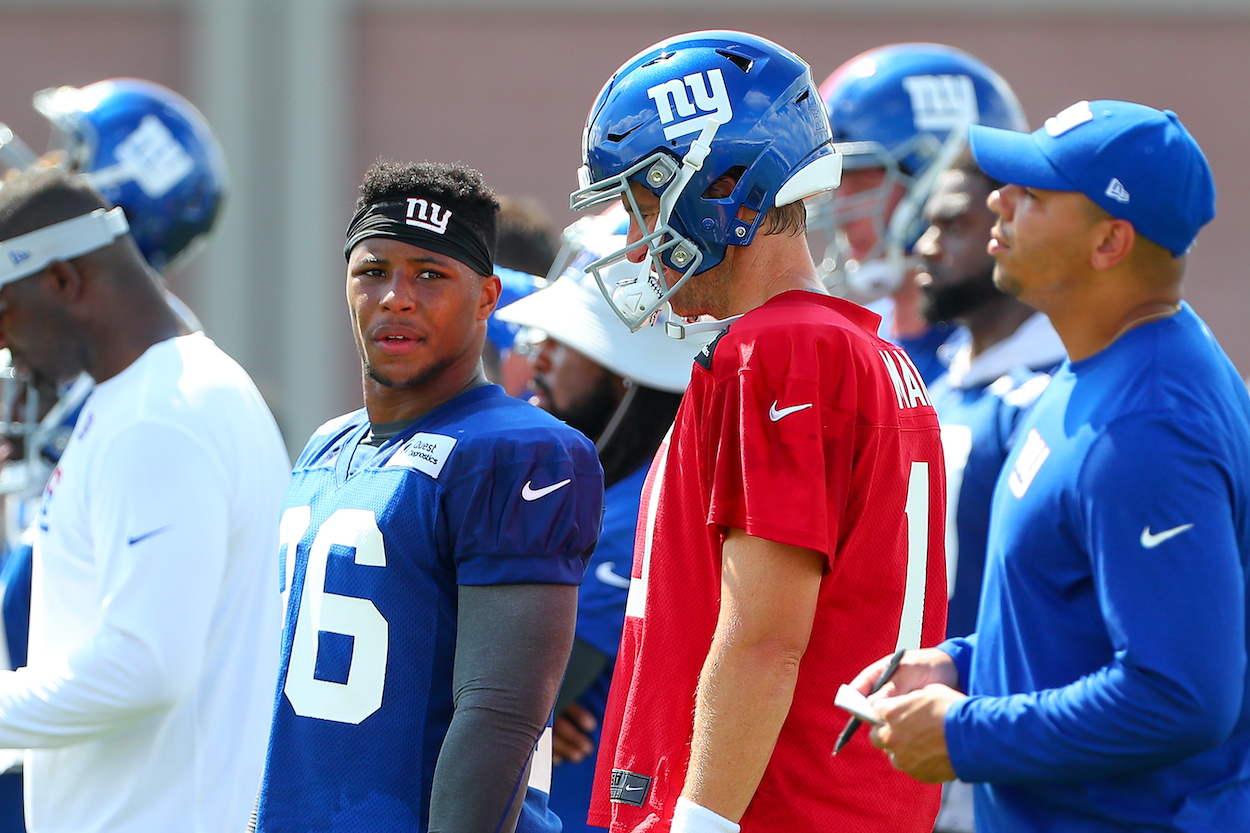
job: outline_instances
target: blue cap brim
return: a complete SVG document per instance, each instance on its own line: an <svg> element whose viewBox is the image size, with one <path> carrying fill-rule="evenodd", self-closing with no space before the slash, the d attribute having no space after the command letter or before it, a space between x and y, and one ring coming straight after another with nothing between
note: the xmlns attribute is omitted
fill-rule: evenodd
<svg viewBox="0 0 1250 833"><path fill-rule="evenodd" d="M1068 191L1078 191L1077 186L1059 173L1042 151L1033 134L972 124L969 128L969 144L974 160L987 175L1004 183L1049 190Z"/></svg>

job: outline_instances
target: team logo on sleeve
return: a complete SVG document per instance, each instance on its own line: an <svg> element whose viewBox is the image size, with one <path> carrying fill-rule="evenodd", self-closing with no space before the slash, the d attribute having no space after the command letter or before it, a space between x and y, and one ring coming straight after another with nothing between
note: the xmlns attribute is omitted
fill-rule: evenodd
<svg viewBox="0 0 1250 833"><path fill-rule="evenodd" d="M664 129L664 138L671 140L677 137L700 132L706 124L709 116L714 116L719 124L727 124L733 117L732 107L720 69L712 69L704 73L696 73L655 85L647 90L647 94L655 103L662 124L667 125Z"/></svg>
<svg viewBox="0 0 1250 833"><path fill-rule="evenodd" d="M1018 498L1022 498L1033 481L1038 472L1050 454L1050 449L1036 429L1031 429L1023 445L1017 458L1015 468L1009 476L1008 482L1011 492Z"/></svg>
<svg viewBox="0 0 1250 833"><path fill-rule="evenodd" d="M457 440L449 436L420 432L404 443L386 463L385 467L401 466L421 471L434 479L438 478Z"/></svg>

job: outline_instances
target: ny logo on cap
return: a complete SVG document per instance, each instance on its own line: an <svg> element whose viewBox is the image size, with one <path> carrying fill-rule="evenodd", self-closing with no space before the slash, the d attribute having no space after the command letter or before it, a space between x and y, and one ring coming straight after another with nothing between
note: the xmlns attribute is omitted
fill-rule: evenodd
<svg viewBox="0 0 1250 833"><path fill-rule="evenodd" d="M24 250L14 250L9 252L9 256L12 264L16 266L31 257L31 252Z"/></svg>
<svg viewBox="0 0 1250 833"><path fill-rule="evenodd" d="M721 125L728 123L733 117L731 105L720 69L712 69L706 72L687 75L681 80L674 79L648 88L647 94L655 103L662 124L668 125L664 130L665 139L671 140L679 136L700 132L708 121L707 115L690 118L700 111L712 114ZM686 120L669 124L679 117ZM693 95L693 102L687 92Z"/></svg>
<svg viewBox="0 0 1250 833"><path fill-rule="evenodd" d="M406 224L425 229L441 235L445 234L451 214L450 209L444 209L436 203L429 202L421 198L407 198Z"/></svg>
<svg viewBox="0 0 1250 833"><path fill-rule="evenodd" d="M974 84L971 78L965 75L928 75L905 77L902 82L911 99L914 126L918 130L949 130L959 126L977 123L979 119L979 111Z"/></svg>

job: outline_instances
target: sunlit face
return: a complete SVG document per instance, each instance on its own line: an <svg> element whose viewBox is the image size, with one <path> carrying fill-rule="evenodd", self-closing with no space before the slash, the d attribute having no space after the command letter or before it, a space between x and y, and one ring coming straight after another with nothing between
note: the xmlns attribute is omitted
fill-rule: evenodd
<svg viewBox="0 0 1250 833"><path fill-rule="evenodd" d="M727 264L732 260L733 247L729 247L724 260L720 264L690 278L668 300L675 314L686 317L693 317L706 314L724 318L726 303ZM629 184L646 228L645 233L631 211L626 245L632 245L641 240L644 235L654 230L660 214L660 199L645 187L635 183ZM665 285L670 288L680 279L681 274L665 266L663 276ZM647 256L646 247L639 247L628 252L628 259L635 263L642 263Z"/></svg>
<svg viewBox="0 0 1250 833"><path fill-rule="evenodd" d="M459 260L403 242L384 238L369 238L354 246L349 257L346 292L357 345L367 383L383 389L417 388L457 363L478 363L485 331L485 323L498 299L498 278L480 276Z"/></svg>
<svg viewBox="0 0 1250 833"><path fill-rule="evenodd" d="M73 379L87 367L82 329L72 322L66 311L56 300L46 284L50 274L46 270L0 287L0 347L8 347L15 370L29 376L36 384L52 388Z"/></svg>
<svg viewBox="0 0 1250 833"><path fill-rule="evenodd" d="M1095 218L1089 199L1078 192L1056 191L1009 185L990 193L986 204L999 218L992 231L987 251L995 260L994 282L999 289L1045 311L1088 273L1090 234Z"/></svg>
<svg viewBox="0 0 1250 833"><path fill-rule="evenodd" d="M620 399L619 380L610 372L580 352L553 338L548 338L533 348L534 377L529 385L534 394L530 401L562 420L592 439L596 439L606 425Z"/></svg>
<svg viewBox="0 0 1250 833"><path fill-rule="evenodd" d="M905 193L903 185L896 181L887 182L885 167L844 170L839 186L833 196L833 207L837 227L845 237L853 259L862 262L873 254L894 210Z"/></svg>

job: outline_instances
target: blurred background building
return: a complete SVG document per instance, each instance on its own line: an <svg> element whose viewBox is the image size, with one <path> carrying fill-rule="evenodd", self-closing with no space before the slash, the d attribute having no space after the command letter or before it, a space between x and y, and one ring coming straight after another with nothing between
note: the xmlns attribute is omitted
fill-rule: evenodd
<svg viewBox="0 0 1250 833"><path fill-rule="evenodd" d="M1250 373L1250 282L1240 273L1250 251L1250 193L1250 112L1245 79L1250 77L1250 0L779 0L83 0L0 0L0 118L38 151L47 145L48 125L31 107L31 94L42 88L122 76L149 78L181 92L202 109L225 146L232 177L224 216L207 249L171 283L202 319L210 336L245 365L263 389L293 450L324 418L360 406L359 371L343 299L343 234L362 172L373 159L464 161L480 169L498 193L537 198L561 227L574 218L567 207L580 159L580 131L592 100L610 73L630 56L667 35L700 28L738 28L773 39L806 57L818 82L844 61L867 48L895 41L933 41L965 48L998 70L1018 92L1032 127L1078 99L1121 98L1175 110L1208 153L1219 191L1218 216L1191 252L1186 295L1211 326L1244 375Z"/></svg>

